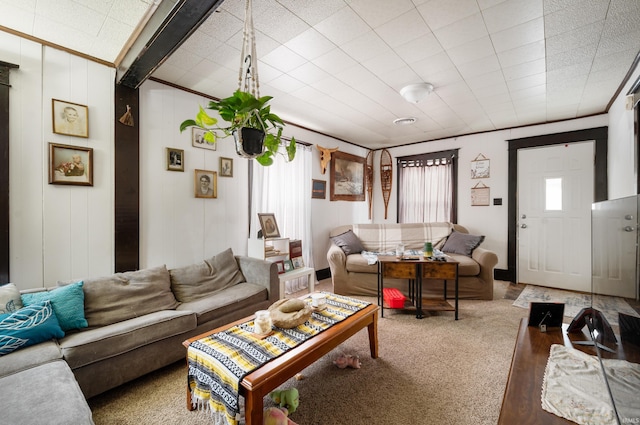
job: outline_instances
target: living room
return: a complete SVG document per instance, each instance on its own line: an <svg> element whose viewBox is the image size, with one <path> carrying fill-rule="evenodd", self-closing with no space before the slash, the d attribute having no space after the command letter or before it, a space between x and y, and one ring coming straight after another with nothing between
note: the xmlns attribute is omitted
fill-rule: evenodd
<svg viewBox="0 0 640 425"><path fill-rule="evenodd" d="M238 255L247 255L249 214L249 161L237 157L232 141L218 141L216 151L205 152L193 146L190 132L179 133L179 125L209 101L207 97L166 84L157 79L145 81L138 90L139 102L135 125L139 133L140 175L116 176L116 127L125 110L117 98L115 83L118 72L114 66L15 31L0 31L0 61L19 66L9 71L9 171L5 185L9 194L8 222L9 244L2 250L8 257L7 278L21 289L55 286L56 282L83 277L105 276L115 272L117 242L113 236L120 213L115 206L116 177L139 179L139 231L136 263L140 269L164 264L169 268L188 265L230 248ZM459 148L458 199L457 221L475 234L486 235L482 247L498 254L497 273L506 272L513 266L509 264L509 202L509 140L604 127L608 127L607 186L609 199L635 195L637 191L637 135L633 131L638 109L627 109L627 95L640 77L640 70L636 61L628 76L611 93L611 103L607 109L584 117L465 135L388 148L392 158ZM329 232L338 226L355 223L396 223L397 201L395 186L388 206L383 204L379 179L374 179L372 215L370 219L368 203L312 199L311 220L312 238L304 242L310 256L304 260L318 272L327 274L328 266ZM49 143L77 145L93 149L93 186L49 185ZM52 127L52 98L87 105L90 117L89 136L86 140L54 133ZM491 160L490 198L502 198L502 205L472 206L468 192L477 182L470 177L469 165L480 153ZM193 196L193 169L217 169L220 157L233 158L233 178L217 178L217 199L201 199ZM286 126L286 134L308 144L339 148L342 152L365 157L369 149L293 124ZM184 173L167 171L165 154L168 147L184 150L186 166ZM313 149L311 179L329 181L329 175L321 172L319 150Z"/></svg>

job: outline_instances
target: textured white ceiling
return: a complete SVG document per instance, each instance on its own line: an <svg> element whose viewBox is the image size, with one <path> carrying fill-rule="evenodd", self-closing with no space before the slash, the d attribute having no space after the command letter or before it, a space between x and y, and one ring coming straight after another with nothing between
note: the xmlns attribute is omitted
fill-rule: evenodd
<svg viewBox="0 0 640 425"><path fill-rule="evenodd" d="M261 94L274 96L272 109L287 121L373 149L466 134L580 117L604 112L640 50L640 0L253 0ZM0 24L112 62L153 1L147 0L0 0ZM216 97L226 97L237 88L245 0L228 0L154 73L153 77ZM432 83L436 89L425 101L410 105L397 93L405 85L423 81ZM397 126L392 123L397 117L417 117L415 125Z"/></svg>

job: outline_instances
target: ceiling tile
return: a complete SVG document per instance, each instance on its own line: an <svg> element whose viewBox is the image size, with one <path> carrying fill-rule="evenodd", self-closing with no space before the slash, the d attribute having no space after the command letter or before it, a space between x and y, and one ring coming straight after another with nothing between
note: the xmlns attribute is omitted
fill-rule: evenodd
<svg viewBox="0 0 640 425"><path fill-rule="evenodd" d="M357 38L363 35L371 29L352 9L346 7L314 26L318 31L334 43L339 46Z"/></svg>
<svg viewBox="0 0 640 425"><path fill-rule="evenodd" d="M391 52L389 45L382 40L376 32L372 31L369 31L364 34L351 41L341 45L341 49L356 61L363 62L374 57L381 55L387 52Z"/></svg>
<svg viewBox="0 0 640 425"><path fill-rule="evenodd" d="M467 17L479 13L478 5L475 0L430 0L418 6L417 8L421 15L432 31L442 28Z"/></svg>
<svg viewBox="0 0 640 425"><path fill-rule="evenodd" d="M301 34L285 43L285 46L298 54L308 60L312 60L328 52L336 47L333 43L319 33L315 29L311 28Z"/></svg>
<svg viewBox="0 0 640 425"><path fill-rule="evenodd" d="M285 46L282 46L261 57L262 61L283 72L287 72L297 68L307 62L304 58Z"/></svg>
<svg viewBox="0 0 640 425"><path fill-rule="evenodd" d="M544 41L539 41L510 50L498 53L498 57L503 67L508 67L520 64L531 62L545 57L545 46Z"/></svg>
<svg viewBox="0 0 640 425"><path fill-rule="evenodd" d="M484 22L480 13L475 14L453 23L434 31L435 36L445 49L450 49L476 40L480 38L485 38L488 34Z"/></svg>
<svg viewBox="0 0 640 425"><path fill-rule="evenodd" d="M431 32L424 21L421 16L412 11L404 14L374 29L382 39L392 47L399 46L425 35Z"/></svg>
<svg viewBox="0 0 640 425"><path fill-rule="evenodd" d="M345 7L347 6L343 0L279 0L277 1L308 24L314 26Z"/></svg>
<svg viewBox="0 0 640 425"><path fill-rule="evenodd" d="M496 52L500 52L508 50L524 45L539 41L544 40L544 23L542 18L540 17L519 25L514 26L505 30L497 32L491 34L491 39L494 45Z"/></svg>
<svg viewBox="0 0 640 425"><path fill-rule="evenodd" d="M388 0L354 0L349 3L349 5L367 24L373 28L375 28L397 17L410 10L414 10L414 6L411 0L394 0L391 8Z"/></svg>
<svg viewBox="0 0 640 425"><path fill-rule="evenodd" d="M543 16L543 4L542 0L509 0L499 3L492 7L482 10L487 30L492 34L505 30L514 26L520 25Z"/></svg>
<svg viewBox="0 0 640 425"><path fill-rule="evenodd" d="M593 0L595 1L584 1L572 2L567 7L550 14L545 14L545 33L547 37L552 37L561 33L574 30L581 27L592 24L605 19L609 3L609 1Z"/></svg>
<svg viewBox="0 0 640 425"><path fill-rule="evenodd" d="M489 36L485 36L448 50L449 55L452 61L458 66L485 58L485 57L494 56L495 52Z"/></svg>
<svg viewBox="0 0 640 425"><path fill-rule="evenodd" d="M419 61L434 55L443 51L443 48L432 33L429 33L417 38L395 48L396 53L406 61L409 65Z"/></svg>

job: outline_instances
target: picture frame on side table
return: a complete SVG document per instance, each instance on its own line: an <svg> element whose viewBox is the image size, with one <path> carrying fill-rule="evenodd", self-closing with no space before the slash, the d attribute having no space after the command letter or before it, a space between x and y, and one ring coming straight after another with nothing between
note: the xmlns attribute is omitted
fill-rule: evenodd
<svg viewBox="0 0 640 425"><path fill-rule="evenodd" d="M275 262L275 263L277 266L278 274L282 274L285 273L285 268L284 261L282 260L278 261Z"/></svg>
<svg viewBox="0 0 640 425"><path fill-rule="evenodd" d="M292 258L292 260L293 268L296 269L303 268L304 266L304 262L302 257L300 256Z"/></svg>
<svg viewBox="0 0 640 425"><path fill-rule="evenodd" d="M339 151L335 151L331 157L330 184L330 201L336 201L340 200L349 201L365 201L365 180L366 158L346 153Z"/></svg>
<svg viewBox="0 0 640 425"><path fill-rule="evenodd" d="M173 148L167 147L166 150L166 169L170 171L177 171L184 172L184 150L180 149Z"/></svg>
<svg viewBox="0 0 640 425"><path fill-rule="evenodd" d="M294 270L294 268L291 260L284 260L284 273L289 272Z"/></svg>
<svg viewBox="0 0 640 425"><path fill-rule="evenodd" d="M221 177L233 177L233 160L232 158L220 157L220 167L219 171Z"/></svg>
<svg viewBox="0 0 640 425"><path fill-rule="evenodd" d="M198 198L211 198L209 199L217 198L217 172L208 170L195 169L194 172L194 177L195 197Z"/></svg>
<svg viewBox="0 0 640 425"><path fill-rule="evenodd" d="M88 127L88 107L84 105L79 104L56 99L52 99L52 125L53 133L85 138L89 138Z"/></svg>
<svg viewBox="0 0 640 425"><path fill-rule="evenodd" d="M93 149L89 148L59 144L49 143L49 184L90 186L93 186Z"/></svg>
<svg viewBox="0 0 640 425"><path fill-rule="evenodd" d="M280 234L277 223L275 217L274 213L258 213L258 217L264 238L266 239L275 238L279 238Z"/></svg>

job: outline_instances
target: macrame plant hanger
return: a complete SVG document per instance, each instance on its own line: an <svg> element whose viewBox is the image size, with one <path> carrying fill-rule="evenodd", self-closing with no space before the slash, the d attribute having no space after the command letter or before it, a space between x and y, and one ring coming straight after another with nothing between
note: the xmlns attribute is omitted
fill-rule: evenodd
<svg viewBox="0 0 640 425"><path fill-rule="evenodd" d="M252 0L246 0L245 11L245 17L243 33L243 42L240 63L238 83L238 90L249 93L259 99L259 90L258 63L256 51L255 34L252 15Z"/></svg>

